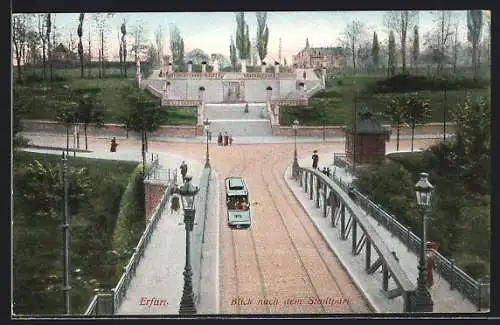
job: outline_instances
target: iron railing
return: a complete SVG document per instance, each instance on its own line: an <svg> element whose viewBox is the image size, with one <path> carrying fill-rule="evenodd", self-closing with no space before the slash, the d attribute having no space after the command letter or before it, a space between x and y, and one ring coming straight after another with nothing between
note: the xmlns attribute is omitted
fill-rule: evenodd
<svg viewBox="0 0 500 325"><path fill-rule="evenodd" d="M120 306L126 294L128 288L135 274L138 265L143 256L148 244L160 218L171 193L170 189L173 183L170 183L167 188L160 202L156 207L150 220L137 245L133 250L133 253L127 265L123 269L123 273L116 286L111 290L111 294L98 294L93 297L89 306L85 312L85 315L114 314ZM110 299L104 299L110 296L113 297Z"/></svg>
<svg viewBox="0 0 500 325"><path fill-rule="evenodd" d="M450 290L456 289L470 301L477 306L478 310L490 307L490 283L476 280L455 265L453 259L449 260L436 251L434 254L434 262L435 270L446 280L450 283ZM367 214L371 216L386 228L390 233L398 238L412 251L418 255L420 251L421 239L411 231L411 227L406 227L397 221L395 217L384 211L382 207L374 203L364 195L354 188L352 184L341 180L336 175L331 175L331 179L337 183L344 191L350 193L355 203L359 205ZM343 154L334 154L334 156L340 156Z"/></svg>

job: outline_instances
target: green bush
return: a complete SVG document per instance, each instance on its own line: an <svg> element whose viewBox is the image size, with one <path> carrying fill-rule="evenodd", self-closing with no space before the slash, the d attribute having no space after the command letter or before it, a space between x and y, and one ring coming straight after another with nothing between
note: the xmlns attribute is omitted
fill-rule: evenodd
<svg viewBox="0 0 500 325"><path fill-rule="evenodd" d="M473 278L477 279L481 278L490 273L490 264L489 260L487 261L476 255L466 254L458 255L456 259L457 266L461 268L464 272Z"/></svg>
<svg viewBox="0 0 500 325"><path fill-rule="evenodd" d="M456 77L445 78L441 77L429 77L421 75L399 74L392 77L383 79L366 85L373 93L399 93L421 91L425 90L436 91L441 91L444 89L450 90L475 89L487 88L492 81L484 79L474 80L473 78L461 77L460 78Z"/></svg>
<svg viewBox="0 0 500 325"><path fill-rule="evenodd" d="M139 164L131 175L125 191L121 199L119 211L113 235L112 244L112 249L125 258L121 262L126 264L130 256L129 252L134 248L141 236L145 228L144 205L144 186L142 180L142 164ZM117 275L121 275L123 266L121 263L117 269Z"/></svg>

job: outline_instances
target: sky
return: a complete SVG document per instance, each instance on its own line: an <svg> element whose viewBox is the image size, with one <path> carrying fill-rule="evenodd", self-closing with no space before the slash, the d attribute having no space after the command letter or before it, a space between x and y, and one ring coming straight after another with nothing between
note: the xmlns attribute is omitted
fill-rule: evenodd
<svg viewBox="0 0 500 325"><path fill-rule="evenodd" d="M307 37L311 46L320 46L339 45L338 41L346 25L354 20L358 20L364 23L366 32L365 37L371 41L373 31L377 32L379 41L387 40L387 29L384 25L385 11L333 11L287 12L269 11L267 15L267 24L269 29L268 55L267 60L278 59L280 37L282 44L282 57L286 58L287 62L292 62L292 57L304 47ZM185 44L185 53L198 47L208 54L219 53L229 57L230 36L235 34L236 28L235 12L155 12L153 13L115 13L107 19L109 30L107 38L111 48L108 52L108 56L117 57L118 53L118 36L119 28L124 19L127 23L127 30L130 35L134 26L139 25L143 26L149 39L153 42L155 31L161 27L164 32L164 44L169 44L169 25L174 24L178 27ZM60 40L69 39L70 31L75 40L79 13L56 13L55 18L56 32L60 34ZM419 11L419 30L421 40L425 33L433 29L435 25L433 12L427 11ZM454 11L454 15L459 23L459 39L466 42L466 11ZM256 16L254 12L245 12L245 19L249 26L250 38L254 38L256 34ZM93 31L95 24L92 13L86 13L84 23L84 32L83 43L87 44L89 22ZM164 54L168 54L170 46L166 45ZM92 38L96 38L97 33L94 32ZM132 44L133 38L127 42ZM409 37L413 33L409 31Z"/></svg>

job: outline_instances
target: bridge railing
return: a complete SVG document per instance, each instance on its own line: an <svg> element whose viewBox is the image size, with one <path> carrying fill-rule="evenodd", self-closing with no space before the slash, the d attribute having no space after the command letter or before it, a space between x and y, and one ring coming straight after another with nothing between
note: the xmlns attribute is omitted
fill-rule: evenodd
<svg viewBox="0 0 500 325"><path fill-rule="evenodd" d="M476 280L455 265L454 261L448 259L436 251L434 254L434 260L435 270L446 280L450 283L450 289L456 289L470 301L477 306L478 310L490 307L490 283ZM355 203L359 205L367 214L371 216L386 228L390 233L398 238L412 251L418 255L420 251L421 238L412 232L410 227L406 227L396 220L396 218L388 213L379 205L375 203L350 185L350 183L344 182L335 176L331 176L332 180L347 193L350 192Z"/></svg>
<svg viewBox="0 0 500 325"><path fill-rule="evenodd" d="M135 275L136 270L150 241L152 233L155 229L171 193L170 189L173 183L170 183L167 188L162 198L154 211L151 219L133 251L133 253L128 263L123 269L123 273L116 286L111 290L111 294L98 294L94 296L84 315L114 314L120 306L125 296L130 283Z"/></svg>
<svg viewBox="0 0 500 325"><path fill-rule="evenodd" d="M351 235L352 246L351 253L355 256L359 255L364 247L365 251L365 270L367 274L373 274L382 267L382 288L387 298L392 299L399 296L403 298L403 312L415 312L415 294L416 286L409 279L396 258L386 245L384 240L373 227L361 209L336 182L315 169L297 166L293 173L311 200L315 200L315 206L322 209L323 217L328 217L327 208L331 207L329 215L331 222L331 227L339 230L341 240L347 240ZM377 260L372 264L372 247L378 255ZM389 281L390 277L396 285L395 289L389 290Z"/></svg>

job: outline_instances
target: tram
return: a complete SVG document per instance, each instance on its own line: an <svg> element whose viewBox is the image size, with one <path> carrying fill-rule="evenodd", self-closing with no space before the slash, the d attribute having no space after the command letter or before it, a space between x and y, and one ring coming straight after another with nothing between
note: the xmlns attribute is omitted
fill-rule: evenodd
<svg viewBox="0 0 500 325"><path fill-rule="evenodd" d="M248 228L251 224L251 215L248 191L247 187L242 177L229 177L225 179L226 201L228 217L228 226L232 228L234 227L239 228Z"/></svg>

